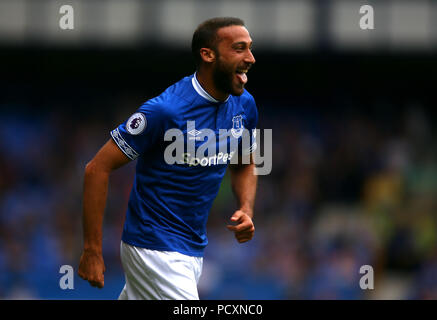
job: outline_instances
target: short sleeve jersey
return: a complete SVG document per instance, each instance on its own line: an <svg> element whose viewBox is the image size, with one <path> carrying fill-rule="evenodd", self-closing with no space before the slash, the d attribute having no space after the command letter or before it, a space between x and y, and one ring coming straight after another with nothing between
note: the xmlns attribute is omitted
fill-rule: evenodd
<svg viewBox="0 0 437 320"><path fill-rule="evenodd" d="M241 96L231 96L224 102L216 101L201 87L195 74L184 78L168 88L160 95L147 101L137 109L135 113L111 132L111 137L126 156L132 160L137 160L135 177L129 200L122 236L123 241L134 246L163 251L174 251L193 256L203 256L204 249L207 244L206 225L210 209L220 187L221 182L231 158L241 152L251 153L256 147L255 130L258 119L258 111L253 97L245 90ZM164 156L166 149L173 142L164 140L166 132L172 129L179 130L185 142L194 142L194 151L175 155L182 160L175 163L168 163ZM196 153L205 142L201 132L207 129L219 138L221 129L230 133L227 139L216 139L217 151L214 155L200 156ZM250 141L246 148L242 148L243 129L250 137ZM226 152L220 152L220 143L227 143ZM208 138L208 142L216 141Z"/></svg>

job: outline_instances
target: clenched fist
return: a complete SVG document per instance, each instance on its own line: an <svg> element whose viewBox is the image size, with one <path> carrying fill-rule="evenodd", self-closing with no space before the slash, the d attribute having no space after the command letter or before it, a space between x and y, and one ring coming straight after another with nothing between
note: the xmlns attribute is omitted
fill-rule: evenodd
<svg viewBox="0 0 437 320"><path fill-rule="evenodd" d="M94 287L103 288L104 284L104 274L105 270L104 261L101 253L98 253L85 250L82 254L79 266L78 275L85 280L86 280Z"/></svg>
<svg viewBox="0 0 437 320"><path fill-rule="evenodd" d="M235 236L239 243L243 243L248 241L252 239L254 235L255 228L253 222L251 218L248 214L241 210L237 210L230 219L233 222L237 224L233 225L227 225L227 228L235 233Z"/></svg>

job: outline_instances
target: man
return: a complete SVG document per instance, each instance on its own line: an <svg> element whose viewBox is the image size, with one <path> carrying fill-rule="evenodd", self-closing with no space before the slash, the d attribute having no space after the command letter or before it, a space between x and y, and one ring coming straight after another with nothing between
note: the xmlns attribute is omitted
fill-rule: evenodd
<svg viewBox="0 0 437 320"><path fill-rule="evenodd" d="M218 133L220 129L231 129L241 147L239 132L243 128L254 130L258 120L258 115L254 99L244 88L247 81L247 71L256 62L251 52L252 41L243 21L236 18L215 18L206 21L197 28L193 36L192 49L196 64L196 73L179 81L167 89L160 95L144 103L127 121L111 132L111 138L87 165L85 171L83 207L84 247L80 262L78 274L93 286L103 288L105 267L102 255L102 224L110 172L133 160L138 159L135 178L129 202L123 231L120 254L126 280L126 284L118 299L198 299L197 284L201 273L203 250L207 244L206 229L207 217L229 162L236 150L222 156L221 163L216 156L206 162L188 153L184 153L182 163L167 164L163 156L168 143L164 141L165 131L172 129L180 129L186 139L194 139L197 150L203 141L197 141L197 135L205 128ZM252 220L257 180L251 154L249 164L230 164L232 188L237 199L238 209L230 218L231 224L226 227L235 233L236 238L241 244L253 238L255 228ZM188 130L188 121L193 121L199 130ZM256 144L252 142L249 152L255 150Z"/></svg>

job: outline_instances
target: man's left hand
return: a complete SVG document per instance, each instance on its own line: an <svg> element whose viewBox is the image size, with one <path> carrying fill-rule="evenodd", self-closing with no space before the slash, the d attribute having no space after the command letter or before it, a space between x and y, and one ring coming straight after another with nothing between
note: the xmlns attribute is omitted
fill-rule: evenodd
<svg viewBox="0 0 437 320"><path fill-rule="evenodd" d="M237 210L230 219L233 222L237 224L233 225L227 225L227 228L235 233L235 236L239 243L243 243L248 241L252 239L254 235L255 228L252 220L250 216L245 212L241 210Z"/></svg>

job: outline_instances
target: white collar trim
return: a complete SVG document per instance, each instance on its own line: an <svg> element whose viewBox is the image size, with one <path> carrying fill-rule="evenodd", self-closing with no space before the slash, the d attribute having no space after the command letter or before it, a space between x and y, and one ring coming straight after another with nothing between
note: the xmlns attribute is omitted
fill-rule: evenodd
<svg viewBox="0 0 437 320"><path fill-rule="evenodd" d="M208 101L216 103L221 102L214 98L207 92L203 88L198 81L196 76L197 72L196 72L193 77L192 80L192 84L197 93ZM229 95L228 98L223 102L227 102L229 98Z"/></svg>

